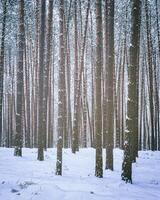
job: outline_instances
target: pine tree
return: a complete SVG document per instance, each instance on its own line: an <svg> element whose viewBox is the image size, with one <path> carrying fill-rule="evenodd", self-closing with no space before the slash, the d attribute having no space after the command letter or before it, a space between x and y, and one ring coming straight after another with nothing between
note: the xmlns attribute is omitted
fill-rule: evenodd
<svg viewBox="0 0 160 200"><path fill-rule="evenodd" d="M149 83L149 97L150 113L150 117L151 135L151 150L154 151L155 149L155 133L154 120L155 122L154 113L154 90L153 69L153 60L152 43L151 33L150 18L149 11L148 0L145 0L145 4L146 22L147 40L147 57L148 61Z"/></svg>
<svg viewBox="0 0 160 200"><path fill-rule="evenodd" d="M103 66L102 57L102 47L103 49L102 42L102 1L100 0L96 0L96 67L95 71L96 87L96 94L95 113L95 121L96 147L96 159L95 176L100 178L103 177L103 168L102 149L102 119L101 100L101 82L102 64Z"/></svg>
<svg viewBox="0 0 160 200"><path fill-rule="evenodd" d="M0 144L1 146L2 134L2 112L3 96L3 81L4 65L4 56L5 44L6 26L6 22L7 6L7 0L3 0L5 1L2 1L3 5L3 17L2 28L1 43L0 58Z"/></svg>
<svg viewBox="0 0 160 200"><path fill-rule="evenodd" d="M45 122L43 121L44 119L44 67L45 61L44 63L45 55L45 29L46 11L46 0L41 0L40 13L40 26L39 43L39 114L38 131L38 160L43 161L44 159L44 154L43 150L45 146L45 135L44 137L45 131Z"/></svg>
<svg viewBox="0 0 160 200"><path fill-rule="evenodd" d="M77 33L77 19L76 21L77 16L76 11L77 13L77 7L76 9L77 4L77 0L75 0L75 49L75 63L76 67L75 76L75 94L74 105L75 103L74 112L73 128L72 143L72 152L74 153L79 150L79 116L81 101L81 90L82 80L82 76L84 72L84 57L86 45L86 40L88 24L88 19L90 7L90 0L88 0L87 5L85 20L84 31L82 43L80 55L80 60L79 69L77 68L78 64L78 55L76 51L77 47L78 47L76 35L78 36ZM76 73L79 72L78 74Z"/></svg>
<svg viewBox="0 0 160 200"><path fill-rule="evenodd" d="M50 86L51 84L50 76L51 72L52 56L52 39L53 29L52 25L53 21L53 0L49 0L48 11L48 18L47 40L47 44L46 61L44 77L44 99L45 97L44 106L44 130L46 133L46 134L45 138L47 139L47 130L48 130L48 147L51 147L53 142L53 133L50 128L51 124L50 123L50 117L49 113L47 116L47 112L50 113L51 108L49 103L51 100ZM47 141L46 139L46 144L47 146ZM47 127L48 125L48 128Z"/></svg>
<svg viewBox="0 0 160 200"><path fill-rule="evenodd" d="M127 184L127 182L132 183L132 159L133 153L132 155L133 149L133 137L135 138L134 134L137 134L137 130L136 127L138 126L137 121L138 123L137 116L137 103L138 99L137 98L137 74L139 63L139 50L140 30L140 15L141 1L139 0L132 0L132 4L131 23L131 34L130 55L130 62L128 68L128 92L127 111L126 128L125 132L124 151L124 158L122 166L122 176L121 174L122 180L124 180Z"/></svg>
<svg viewBox="0 0 160 200"><path fill-rule="evenodd" d="M74 72L74 113L73 126L72 143L72 153L76 153L74 152L78 151L79 145L78 122L78 104L78 86L79 82L78 77L79 73L78 72L78 39L77 22L77 0L75 0L74 3L74 47L75 45L74 54L74 58L75 56L74 63L75 61L74 67L75 65Z"/></svg>
<svg viewBox="0 0 160 200"><path fill-rule="evenodd" d="M63 114L65 114L64 111L64 101L65 93L64 95L65 90L64 88L65 86L63 81L66 79L64 79L65 75L65 71L64 52L64 14L64 0L60 0L59 5L59 25L60 31L59 35L60 49L60 57L59 68L58 87L58 126L58 135L57 150L57 154L56 171L56 175L62 175L62 156L63 138L64 129L63 124Z"/></svg>
<svg viewBox="0 0 160 200"><path fill-rule="evenodd" d="M114 0L110 0L109 5L109 23L108 27L109 31L108 39L109 43L108 48L108 68L106 69L107 73L107 83L106 87L108 87L107 93L108 91L108 95L107 104L108 102L107 109L108 107L107 115L108 120L107 118L108 127L107 125L108 130L106 138L106 168L109 169L113 170L113 144L114 126L114 105L113 98L114 92L113 94L114 88L113 90L114 84L113 86L114 74Z"/></svg>
<svg viewBox="0 0 160 200"><path fill-rule="evenodd" d="M33 126L34 124L33 133L34 131L33 137L34 143L34 147L38 147L38 105L39 83L39 78L38 80L39 72L39 28L40 22L39 24L40 18L39 20L40 12L40 1L38 0L36 0L35 11L35 28L36 32L35 47L35 57L34 62L35 60L34 67L35 75L34 80L35 78L34 87L34 118L33 116L34 120Z"/></svg>
<svg viewBox="0 0 160 200"><path fill-rule="evenodd" d="M22 156L23 134L23 126L22 122L23 108L23 104L24 86L23 71L24 65L24 61L23 56L24 58L25 37L24 18L24 0L19 0L19 24L18 43L18 52L17 71L17 102L16 121L16 128L15 143L14 141L15 148L14 155L17 156Z"/></svg>

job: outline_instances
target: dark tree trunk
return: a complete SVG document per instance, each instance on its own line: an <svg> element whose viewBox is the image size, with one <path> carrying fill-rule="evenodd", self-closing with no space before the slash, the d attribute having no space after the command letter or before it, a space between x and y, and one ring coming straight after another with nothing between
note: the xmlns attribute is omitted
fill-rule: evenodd
<svg viewBox="0 0 160 200"><path fill-rule="evenodd" d="M153 84L154 84L153 81L153 67L152 48L151 31L149 21L149 13L148 4L148 0L145 0L145 5L146 21L147 37L147 47L148 57L149 79L149 97L150 111L150 115L151 123L150 121L151 129L151 150L154 151L155 149L155 137L154 120L154 93L153 89L154 91Z"/></svg>
<svg viewBox="0 0 160 200"><path fill-rule="evenodd" d="M24 65L24 61L23 56L24 58L25 39L24 19L24 0L19 0L19 24L18 43L18 54L17 73L17 102L16 121L16 127L15 144L15 148L14 155L17 156L22 156L23 134L23 126L22 122L23 114L23 102L24 88L23 71Z"/></svg>
<svg viewBox="0 0 160 200"><path fill-rule="evenodd" d="M102 42L103 44L102 29L102 1L100 0L96 0L96 67L95 71L96 87L96 94L95 113L95 124L96 142L96 159L95 176L101 178L103 177L103 170L102 145L102 119L101 100L101 93L102 95L101 88L102 69L103 62L102 53L103 49Z"/></svg>
<svg viewBox="0 0 160 200"><path fill-rule="evenodd" d="M62 151L63 143L64 125L64 119L63 115L65 114L64 111L64 107L65 87L64 83L65 71L64 52L65 54L64 49L65 44L64 39L64 0L60 0L59 11L59 25L60 31L59 35L60 49L60 57L59 68L58 87L58 128L58 133L57 150L57 154L56 171L56 175L62 175Z"/></svg>
<svg viewBox="0 0 160 200"><path fill-rule="evenodd" d="M39 72L39 30L40 26L39 28L40 14L40 4L39 0L36 0L35 17L35 22L36 20L35 24L36 32L35 51L35 61L34 65L35 71L35 78L34 95L34 126L33 133L34 147L38 147L38 106L39 102L38 104L39 84L39 78L38 80Z"/></svg>
<svg viewBox="0 0 160 200"><path fill-rule="evenodd" d="M132 0L132 4L131 23L131 35L130 56L130 62L128 68L128 82L129 80L128 88L128 92L127 111L126 128L125 132L124 151L124 158L122 166L122 181L123 179L126 183L128 182L132 183L132 165L133 153L132 155L133 150L133 146L131 145L135 144L138 145L137 141L132 142L138 137L135 137L135 134L138 134L137 130L138 124L138 111L137 104L138 106L137 100L138 102L137 93L137 74L139 63L139 50L140 30L140 19L141 1L139 0Z"/></svg>
<svg viewBox="0 0 160 200"><path fill-rule="evenodd" d="M108 86L108 102L107 100L108 105L107 106L108 110L107 115L108 131L106 139L106 169L114 170L113 169L113 147L114 143L113 139L114 131L114 102L113 98L114 94L114 56L114 0L111 0L109 4L109 41L108 54L109 52L108 63L108 83L107 88Z"/></svg>
<svg viewBox="0 0 160 200"><path fill-rule="evenodd" d="M40 26L39 43L39 97L38 102L39 100L39 114L38 121L39 119L38 126L38 158L36 158L40 161L43 161L44 159L44 154L43 150L45 146L45 138L44 133L45 135L44 115L44 76L45 54L45 29L46 11L46 0L41 0L40 13Z"/></svg>
<svg viewBox="0 0 160 200"><path fill-rule="evenodd" d="M50 115L51 114L47 115L48 111L50 114L51 109L50 105L52 104L48 103L51 101L51 95L50 91L51 79L50 77L52 64L52 46L53 40L52 33L53 25L52 27L53 19L53 0L49 0L48 11L48 22L47 39L47 44L46 61L44 82L44 100L45 98L44 105L44 122L45 134L46 132L45 136L46 140L45 138L46 143L45 145L47 148L47 135L48 135L48 147L51 147L52 145L53 136L52 135L53 133L50 128L51 124L50 120ZM48 134L47 134L47 130L48 130ZM48 128L47 127L48 125Z"/></svg>

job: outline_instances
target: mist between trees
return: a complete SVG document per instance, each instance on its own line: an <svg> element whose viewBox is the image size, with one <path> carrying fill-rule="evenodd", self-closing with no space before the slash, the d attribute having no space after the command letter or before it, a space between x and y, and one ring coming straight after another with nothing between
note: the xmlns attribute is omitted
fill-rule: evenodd
<svg viewBox="0 0 160 200"><path fill-rule="evenodd" d="M38 148L37 160L44 161L44 149L57 147L57 154L56 175L62 175L62 148L71 148L73 154L81 148L92 147L96 149L95 177L103 177L103 161L107 169L113 170L113 148L119 148L124 150L124 158L122 166L122 180L132 183L132 165L138 155L138 150L160 150L160 128L159 105L160 77L159 73L160 67L160 2L156 0L151 1L147 0L88 0L84 1L80 0L2 0L0 4L0 79L0 146L5 147L15 147L14 156L22 156L22 147L33 148ZM106 148L106 160L102 159L102 148Z"/></svg>

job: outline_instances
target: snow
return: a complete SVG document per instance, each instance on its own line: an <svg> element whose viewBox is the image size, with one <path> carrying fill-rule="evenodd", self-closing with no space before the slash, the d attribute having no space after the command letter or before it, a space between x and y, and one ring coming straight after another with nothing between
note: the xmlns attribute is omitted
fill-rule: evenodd
<svg viewBox="0 0 160 200"><path fill-rule="evenodd" d="M0 200L78 200L143 200L141 199L150 200L160 200L160 152L154 152L148 151L140 152L136 164L133 165L133 184L127 184L121 180L121 170L123 151L116 149L114 151L114 171L106 170L104 172L104 178L97 178L94 176L95 156L95 150L91 148L85 149L80 149L79 153L73 154L71 153L71 149L63 150L63 176L55 176L56 156L56 149L48 149L45 153L45 161L37 161L37 149L23 149L23 157L13 157L14 149L0 148ZM104 152L104 158L105 156L105 150Z"/></svg>

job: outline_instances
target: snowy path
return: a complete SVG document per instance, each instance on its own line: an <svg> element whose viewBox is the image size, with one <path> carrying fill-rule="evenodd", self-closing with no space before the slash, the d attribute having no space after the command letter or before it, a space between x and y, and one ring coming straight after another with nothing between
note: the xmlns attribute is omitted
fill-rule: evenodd
<svg viewBox="0 0 160 200"><path fill-rule="evenodd" d="M121 174L122 151L116 149L114 152L114 173L108 170L104 172L104 178L101 179L94 177L95 154L95 150L90 148L88 149L82 149L75 155L72 154L70 149L64 150L63 171L63 177L55 176L56 149L49 149L45 154L45 161L41 162L36 160L37 153L37 149L23 149L23 158L17 158L13 156L13 149L0 148L0 200L144 200L160 200L160 152L140 152L137 162L133 167L133 185L126 184L122 181L120 176Z"/></svg>

